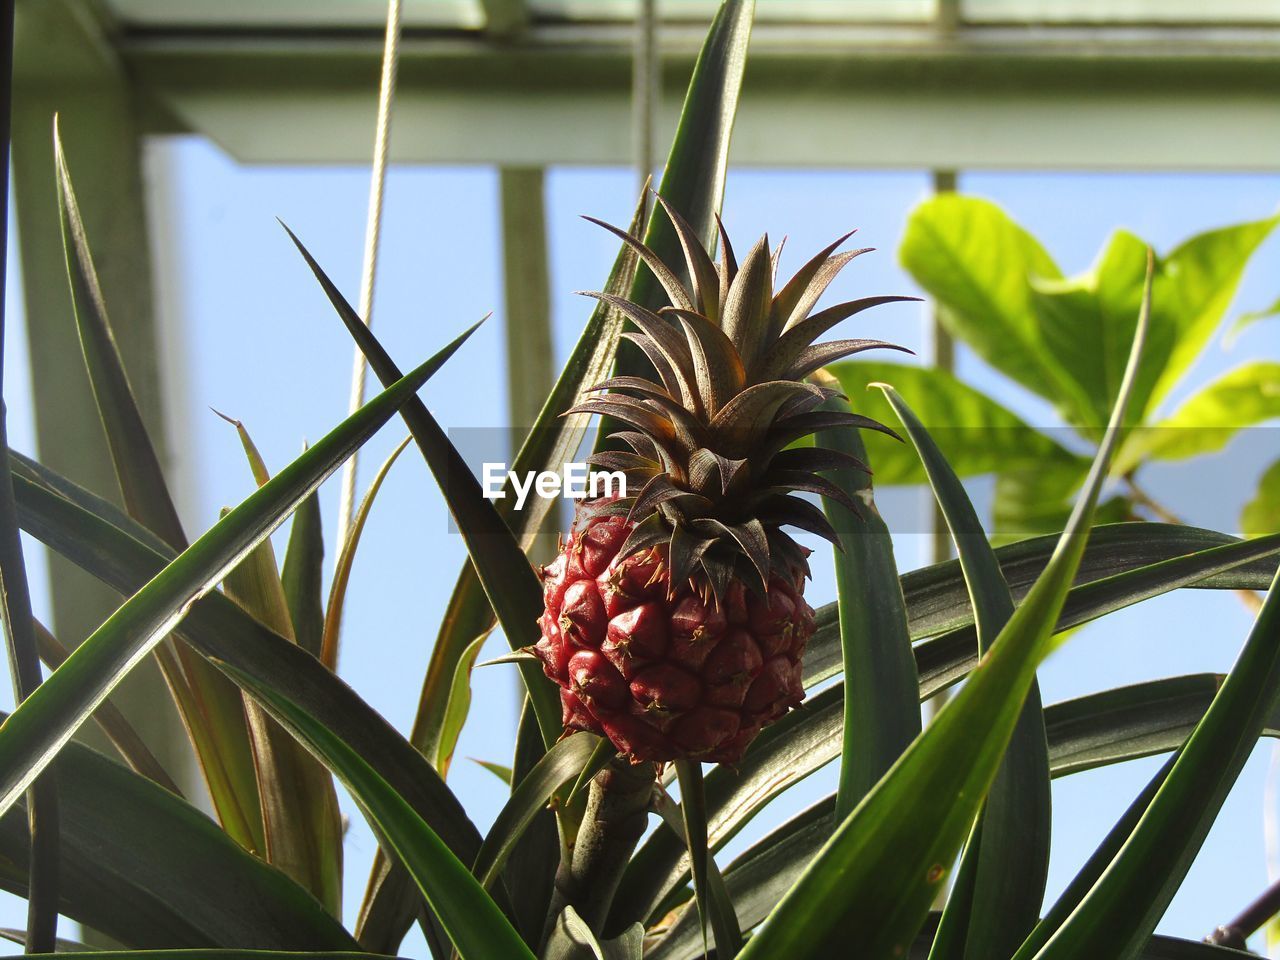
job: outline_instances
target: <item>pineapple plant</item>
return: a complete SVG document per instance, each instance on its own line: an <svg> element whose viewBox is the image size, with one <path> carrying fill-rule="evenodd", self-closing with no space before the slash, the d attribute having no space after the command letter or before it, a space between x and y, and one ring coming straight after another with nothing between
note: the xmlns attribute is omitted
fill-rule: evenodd
<svg viewBox="0 0 1280 960"><path fill-rule="evenodd" d="M836 359L892 344L874 340L814 341L839 323L875 305L912 298L871 296L811 312L826 288L863 249L835 254L847 235L812 257L781 290L774 291L775 259L766 236L753 246L739 267L722 225L716 265L683 215L657 197L685 253L682 265L668 266L639 238L603 223L637 253L672 301L656 313L614 294L590 293L625 314L639 329L623 335L638 345L655 369L655 377L617 376L598 384L573 411L611 418L625 427L607 436L628 448L596 452L590 462L626 477L628 495L583 504L557 558L541 571L546 605L535 650L548 677L560 685L565 729L603 734L632 762L696 758L710 762L735 763L761 730L803 700L802 658L816 621L804 597L808 552L786 530L797 526L837 543L837 534L820 509L794 493L819 493L857 511L855 501L821 471L844 468L866 471L865 465L844 451L792 445L819 430L841 427L893 430L852 412L820 409L837 391L805 382L805 376Z"/></svg>
<svg viewBox="0 0 1280 960"><path fill-rule="evenodd" d="M504 514L483 492L416 391L465 346L470 330L405 374L299 241L299 248L385 389L271 477L251 450L260 487L198 538L165 528L169 495L118 354L65 163L57 170L75 319L126 504L123 509L8 448L0 479L0 552L5 640L14 663L47 658L50 674L23 668L18 707L0 725L0 886L29 900L27 929L2 932L33 953L85 949L57 935L64 915L122 945L86 955L119 960L380 957L398 953L416 922L432 957L477 960L672 960L844 956L946 960L1229 960L1279 905L1273 889L1234 919L1205 917L1212 944L1154 933L1258 737L1277 735L1272 710L1280 685L1280 593L1275 586L1280 535L1244 540L1171 523L1097 524L1099 495L1123 430L1147 334L1150 291L1089 477L1060 533L993 548L952 468L904 398L880 388L946 517L960 560L898 575L888 530L876 511L860 430L893 431L853 412L822 366L883 342L816 339L881 296L813 312L826 284L857 252L825 248L775 293L776 254L764 239L738 264L716 217L752 16L750 0L724 0L696 66L654 214L638 210L598 304L515 464L522 469L556 466L595 415L608 419L592 461L629 477L626 494L583 504L556 558L539 574L525 552L544 513ZM340 576L324 605L317 486L395 416L403 418L466 539L469 558L443 620L414 728L400 733L335 673ZM1179 588L1258 589L1271 587L1231 672L1162 678L1042 708L1035 672L1068 629ZM480 640L499 625L522 678L525 708L510 767L491 765L510 787L499 815L481 831L447 780ZM221 685L205 688L196 670L175 672L174 695L198 707L213 691L235 724L193 708L189 732L206 777L214 818L184 796L108 700L126 675L170 638ZM1161 753L1171 755L1056 900L1035 868L1049 858L1048 779ZM33 619L26 592L20 529L119 591L123 604L68 657ZM380 840L359 918L347 928L332 881L343 843L333 830L330 774L340 780ZM759 829L769 803L829 763L839 766L839 789L791 819ZM806 533L833 540L838 599L815 610L805 603ZM117 755L107 756L71 739L91 718L104 728ZM919 703L963 679L960 690L922 731ZM267 538L296 513L282 570ZM750 828L758 835L722 867L724 845Z"/></svg>

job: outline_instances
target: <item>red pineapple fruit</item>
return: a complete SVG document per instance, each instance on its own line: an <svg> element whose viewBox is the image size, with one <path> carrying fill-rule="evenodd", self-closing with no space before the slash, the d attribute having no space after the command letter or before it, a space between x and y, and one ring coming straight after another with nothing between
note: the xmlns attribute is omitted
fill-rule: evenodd
<svg viewBox="0 0 1280 960"><path fill-rule="evenodd" d="M809 313L838 270L862 250L833 255L839 241L813 257L776 295L772 290L774 266L766 237L749 252L740 269L722 230L720 263L714 263L685 221L663 201L684 250L692 292L641 241L605 224L633 247L663 285L673 305L655 313L620 298L594 293L623 312L639 330L626 335L641 347L656 371L656 380L621 375L601 383L575 411L604 414L627 427L611 436L627 447L594 455L593 465L626 475L627 494L583 504L557 559L543 570L545 609L535 650L547 675L560 686L565 728L602 734L634 762L691 758L733 764L761 730L803 700L802 656L814 628L814 612L803 598L808 553L781 528L793 525L836 541L822 512L793 492L823 493L857 509L820 471L863 465L838 451L790 446L819 429L843 425L891 431L864 417L819 408L836 393L804 381L819 366L861 350L893 345L867 340L814 341L841 320L878 303L909 298L876 296Z"/></svg>

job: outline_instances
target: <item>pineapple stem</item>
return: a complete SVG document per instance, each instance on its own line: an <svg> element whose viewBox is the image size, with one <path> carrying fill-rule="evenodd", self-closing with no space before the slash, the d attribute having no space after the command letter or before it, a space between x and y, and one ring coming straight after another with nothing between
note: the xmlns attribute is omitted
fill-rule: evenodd
<svg viewBox="0 0 1280 960"><path fill-rule="evenodd" d="M598 937L604 934L603 928L623 872L646 828L657 774L651 763L631 764L618 756L597 774L591 783L584 817L571 850L562 859L556 878L554 894L543 939L545 943L557 919L566 906L572 906Z"/></svg>

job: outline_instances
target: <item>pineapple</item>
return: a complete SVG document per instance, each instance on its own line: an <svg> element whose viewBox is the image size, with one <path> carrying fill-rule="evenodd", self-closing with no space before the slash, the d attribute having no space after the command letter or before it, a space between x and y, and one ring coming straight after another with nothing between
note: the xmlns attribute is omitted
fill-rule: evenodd
<svg viewBox="0 0 1280 960"><path fill-rule="evenodd" d="M535 652L561 692L565 728L603 734L633 763L693 758L711 762L735 763L762 728L802 701L801 663L815 615L804 599L808 551L783 530L792 526L837 541L823 512L793 492L819 493L858 509L820 470L867 467L839 451L790 446L819 429L840 425L893 432L866 417L821 408L836 392L804 381L807 376L830 361L872 348L901 348L876 340L813 341L839 322L874 305L913 298L873 296L810 313L823 291L846 264L865 250L834 253L849 234L820 252L775 294L777 259L764 236L738 265L722 224L717 265L678 212L659 198L681 241L689 285L638 239L596 219L635 250L666 291L671 304L656 313L614 295L590 293L625 313L637 330L626 334L649 358L657 379L618 375L598 385L574 411L601 414L624 426L610 437L627 448L596 453L589 462L627 476L627 495L583 503L557 558L542 571L545 607Z"/></svg>

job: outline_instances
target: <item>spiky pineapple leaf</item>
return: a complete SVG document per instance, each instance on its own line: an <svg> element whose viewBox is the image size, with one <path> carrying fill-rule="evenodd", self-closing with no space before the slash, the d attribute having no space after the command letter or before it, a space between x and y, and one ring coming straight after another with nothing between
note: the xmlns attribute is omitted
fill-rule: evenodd
<svg viewBox="0 0 1280 960"><path fill-rule="evenodd" d="M457 800L422 755L361 698L310 655L250 617L221 593L213 592L196 601L176 632L209 659L237 667L260 684L285 694L357 747L379 774L405 796L460 857L469 861L480 846L480 836ZM172 551L108 503L30 460L16 460L22 467L14 482L23 529L125 596L134 595L157 576L173 558ZM428 937L439 943L443 935L428 916Z"/></svg>
<svg viewBox="0 0 1280 960"><path fill-rule="evenodd" d="M495 882L519 839L532 820L564 786L578 779L592 764L601 738L579 731L554 745L514 787L511 797L495 819L472 866L472 872L486 888Z"/></svg>
<svg viewBox="0 0 1280 960"><path fill-rule="evenodd" d="M466 542L468 553L508 642L514 651L528 645L536 638L536 622L543 608L540 583L518 542L446 434L421 400L411 396L399 410L440 488ZM387 386L402 377L397 365L296 236L285 228L321 285L348 332L365 355L374 374ZM554 743L562 729L559 702L552 684L534 664L520 664L521 675L533 703L546 744Z"/></svg>
<svg viewBox="0 0 1280 960"><path fill-rule="evenodd" d="M18 708L0 730L0 812L7 810L100 703L139 660L183 620L193 602L205 595L259 543L284 521L292 510L388 419L444 362L469 337L470 329L439 353L357 411L245 501L166 567L146 588L133 596L90 636L46 682Z"/></svg>
<svg viewBox="0 0 1280 960"><path fill-rule="evenodd" d="M71 300L86 367L126 511L175 550L184 550L188 545L153 444L129 382L115 339L77 201L56 121L54 129L55 174ZM223 825L249 849L261 849L264 841L250 742L238 691L218 672L182 646L171 648L166 642L156 650L157 659L189 733L216 810Z"/></svg>
<svg viewBox="0 0 1280 960"><path fill-rule="evenodd" d="M288 698L262 686L255 686L255 695L275 718L301 732L318 757L342 780L369 819L380 839L399 859L438 918L462 960L488 960L495 957L536 960L504 914L458 858L413 807L368 764L355 749ZM252 677L239 676L247 686L254 686ZM234 668L227 668L233 677L240 673Z"/></svg>
<svg viewBox="0 0 1280 960"><path fill-rule="evenodd" d="M1049 864L1051 826L1049 764L1039 684L1033 679L1003 760L987 794L986 801L971 831L929 955L934 960L1004 956L1014 951L1039 918ZM977 656L981 657L1012 616L1014 608L1011 592L974 508L959 479L920 420L891 386L880 384L881 389L919 455L957 551L958 558L974 611ZM837 816L843 818L848 813L837 797Z"/></svg>
<svg viewBox="0 0 1280 960"><path fill-rule="evenodd" d="M1096 503L1124 422L1125 409L1141 355L1150 297L1138 325L1121 395L1081 499L1048 566L961 691L847 818L742 953L744 960L781 955L799 955L836 947L852 934L870 956L906 951L927 916L928 908L998 768L1041 659L1047 654L1052 631L1079 564Z"/></svg>
<svg viewBox="0 0 1280 960"><path fill-rule="evenodd" d="M324 549L322 519L318 495L314 493L303 501L295 512L280 575L287 601L295 638L301 647L318 658L321 651L324 621L324 604L323 581Z"/></svg>
<svg viewBox="0 0 1280 960"><path fill-rule="evenodd" d="M335 950L356 949L356 942L306 890L246 850L199 810L164 789L85 746L72 741L53 762L60 787L63 871L61 891L63 913L133 948L209 947ZM0 888L25 897L28 827L21 803L0 818Z"/></svg>
<svg viewBox="0 0 1280 960"><path fill-rule="evenodd" d="M847 495L848 505L824 496L823 509L837 535L834 556L840 625L840 640L845 686L843 738L838 796L841 815L849 813L921 732L919 692L906 612L889 530L875 506L871 474L866 471L847 468L828 472L828 479ZM861 434L854 427L821 430L814 437L816 447L838 451L865 463L869 459ZM850 403L839 396L826 401L825 409L847 412ZM828 386L839 382L830 376L814 378L819 385Z"/></svg>
<svg viewBox="0 0 1280 960"><path fill-rule="evenodd" d="M1106 949L1120 960L1137 954L1154 929L1190 867L1265 723L1280 684L1280 646L1274 642L1280 627L1280 591L1274 582L1242 651L1214 701L1183 749L1144 815L1104 873L1071 915L1034 956L1046 959L1085 955L1091 950ZM1030 951L1020 952L1024 958L1033 956Z"/></svg>
<svg viewBox="0 0 1280 960"><path fill-rule="evenodd" d="M1059 631L1174 589L1209 585L1232 590L1274 576L1280 536L1242 542L1228 536L1190 528L1129 524L1120 528L1095 528L1082 579L1110 574L1070 590ZM741 830L769 801L838 756L842 727L843 688L837 684L808 699L803 711L792 712L763 731L734 770L716 769L706 777L711 850L718 849ZM680 867L681 846L661 830L642 843L623 876L610 924L650 917L687 878L687 868ZM971 627L963 625L914 646L920 699L926 699L963 678L977 665L977 641ZM973 615L955 560L902 576L909 608L923 609L917 624L962 623ZM818 627L805 658L805 684L810 687L840 673L841 648L835 603L818 610ZM1006 575L1022 587L1045 562L1044 544L1018 544L996 550ZM917 626L912 639L926 638L933 630ZM1152 540L1143 539L1141 527L1151 528Z"/></svg>
<svg viewBox="0 0 1280 960"><path fill-rule="evenodd" d="M406 437L381 464L354 514L338 555L325 609L319 658L329 669L336 671L343 611L356 553L372 508L387 476L410 439Z"/></svg>
<svg viewBox="0 0 1280 960"><path fill-rule="evenodd" d="M742 936L738 921L708 844L706 799L704 790L701 763L695 760L676 760L676 769L682 799L678 807L659 786L658 809L669 827L683 838L690 864L697 910L705 947L708 921L713 934L716 956L736 957L742 947Z"/></svg>
<svg viewBox="0 0 1280 960"><path fill-rule="evenodd" d="M258 950L237 948L233 949L216 949L96 950L76 951L74 955L85 960L394 960L386 955L355 951L328 951ZM25 960L27 955L0 957L0 960Z"/></svg>

